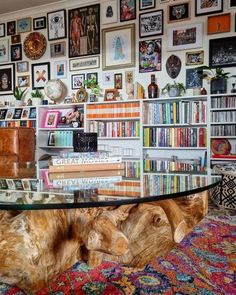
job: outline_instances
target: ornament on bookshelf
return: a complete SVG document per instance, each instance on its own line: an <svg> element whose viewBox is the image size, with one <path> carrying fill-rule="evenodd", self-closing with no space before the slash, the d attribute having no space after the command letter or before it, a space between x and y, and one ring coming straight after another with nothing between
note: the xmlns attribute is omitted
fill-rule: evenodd
<svg viewBox="0 0 236 295"><path fill-rule="evenodd" d="M212 152L216 155L226 155L230 154L231 149L231 145L229 141L227 139L223 139L223 138L221 139L212 139L211 144L211 148Z"/></svg>
<svg viewBox="0 0 236 295"><path fill-rule="evenodd" d="M47 97L53 101L54 103L61 102L64 98L66 94L66 88L63 82L59 79L52 79L47 82L44 88L45 93Z"/></svg>
<svg viewBox="0 0 236 295"><path fill-rule="evenodd" d="M175 55L172 55L167 59L166 64L166 69L169 76L173 79L174 79L179 75L181 68L181 61L179 57Z"/></svg>
<svg viewBox="0 0 236 295"><path fill-rule="evenodd" d="M151 82L148 86L148 98L155 98L159 97L159 89L157 84L156 83L155 75L153 73L151 76Z"/></svg>
<svg viewBox="0 0 236 295"><path fill-rule="evenodd" d="M202 95L206 95L207 93L206 89L204 87L202 88L201 89L200 95L201 94Z"/></svg>
<svg viewBox="0 0 236 295"><path fill-rule="evenodd" d="M235 83L232 83L232 86L231 93L236 93L235 85L236 85Z"/></svg>
<svg viewBox="0 0 236 295"><path fill-rule="evenodd" d="M87 101L87 97L88 95L84 87L81 87L76 93L76 99L77 101L75 102L85 102Z"/></svg>
<svg viewBox="0 0 236 295"><path fill-rule="evenodd" d="M184 86L183 83L176 83L175 80L173 84L169 83L166 84L164 88L162 88L162 94L165 94L167 92L170 97L173 97L182 96L185 92L186 91Z"/></svg>
<svg viewBox="0 0 236 295"><path fill-rule="evenodd" d="M133 99L134 97L134 84L132 83L126 83L126 90L127 98L129 99Z"/></svg>

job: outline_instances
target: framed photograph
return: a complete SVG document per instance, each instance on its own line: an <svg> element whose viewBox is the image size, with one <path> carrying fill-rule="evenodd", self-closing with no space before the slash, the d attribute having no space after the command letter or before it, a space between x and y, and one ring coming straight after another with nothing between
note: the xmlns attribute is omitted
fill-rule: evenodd
<svg viewBox="0 0 236 295"><path fill-rule="evenodd" d="M21 41L21 36L22 35L19 34L11 36L11 43L14 44L22 42Z"/></svg>
<svg viewBox="0 0 236 295"><path fill-rule="evenodd" d="M177 3L173 5L168 5L167 9L168 17L167 22L169 23L188 20L190 19L190 12L191 14L190 6L190 2L185 2L183 3Z"/></svg>
<svg viewBox="0 0 236 295"><path fill-rule="evenodd" d="M17 33L20 34L18 33L23 33L31 31L31 17L26 18L17 20Z"/></svg>
<svg viewBox="0 0 236 295"><path fill-rule="evenodd" d="M48 134L48 144L47 142L48 146L55 146L55 132L53 131L49 131Z"/></svg>
<svg viewBox="0 0 236 295"><path fill-rule="evenodd" d="M199 65L204 63L204 51L202 50L198 51L190 52L186 52L186 65Z"/></svg>
<svg viewBox="0 0 236 295"><path fill-rule="evenodd" d="M113 87L114 83L114 73L112 72L103 72L102 75L102 82L104 87Z"/></svg>
<svg viewBox="0 0 236 295"><path fill-rule="evenodd" d="M11 35L15 35L16 33L16 21L10 21L8 22L7 23L7 36Z"/></svg>
<svg viewBox="0 0 236 295"><path fill-rule="evenodd" d="M114 75L114 88L117 89L122 89L122 73L118 73Z"/></svg>
<svg viewBox="0 0 236 295"><path fill-rule="evenodd" d="M236 8L236 0L229 0L229 8Z"/></svg>
<svg viewBox="0 0 236 295"><path fill-rule="evenodd" d="M22 112L22 108L15 108L14 115L13 113L13 118L11 119L20 119L21 117Z"/></svg>
<svg viewBox="0 0 236 295"><path fill-rule="evenodd" d="M25 179L22 179L22 185L24 190L29 191L30 191L30 185L29 180Z"/></svg>
<svg viewBox="0 0 236 295"><path fill-rule="evenodd" d="M87 93L84 87L81 87L76 93L76 100L79 102L86 102L87 100Z"/></svg>
<svg viewBox="0 0 236 295"><path fill-rule="evenodd" d="M116 89L106 89L105 92L104 97L104 101L116 101L116 99L115 95L117 91Z"/></svg>
<svg viewBox="0 0 236 295"><path fill-rule="evenodd" d="M67 74L67 61L65 60L61 61L58 61L54 62L54 73L55 79L62 79L66 78Z"/></svg>
<svg viewBox="0 0 236 295"><path fill-rule="evenodd" d="M74 9L68 11L69 19L69 57L77 57L87 55L92 55L100 53L100 3L95 5L87 6Z"/></svg>
<svg viewBox="0 0 236 295"><path fill-rule="evenodd" d="M176 27L172 27L167 29L167 50L182 50L194 48L202 47L202 23L197 23L199 24L189 24L184 26Z"/></svg>
<svg viewBox="0 0 236 295"><path fill-rule="evenodd" d="M236 61L235 57L236 53L236 36L232 36L234 37L229 37L217 39L213 39L209 40L209 66L212 67L232 67L236 65Z"/></svg>
<svg viewBox="0 0 236 295"><path fill-rule="evenodd" d="M160 39L155 39L151 40L139 41L139 72L141 73L157 71L161 71L161 67L162 53L161 49L162 47L162 40Z"/></svg>
<svg viewBox="0 0 236 295"><path fill-rule="evenodd" d="M13 179L13 180L15 186L15 190L23 190L22 180L18 179Z"/></svg>
<svg viewBox="0 0 236 295"><path fill-rule="evenodd" d="M36 117L36 109L37 108L34 107L30 108L29 117L29 119L35 119Z"/></svg>
<svg viewBox="0 0 236 295"><path fill-rule="evenodd" d="M17 86L20 87L30 87L30 77L29 75L25 75L23 76L17 76Z"/></svg>
<svg viewBox="0 0 236 295"><path fill-rule="evenodd" d="M29 108L24 108L22 112L21 119L28 119L29 115L29 110L30 112Z"/></svg>
<svg viewBox="0 0 236 295"><path fill-rule="evenodd" d="M120 4L120 20L121 22L126 21L128 21L136 19L136 0L119 0Z"/></svg>
<svg viewBox="0 0 236 295"><path fill-rule="evenodd" d="M44 118L43 127L46 128L56 128L57 126L60 114L60 112L59 111L49 110L47 111L46 112Z"/></svg>
<svg viewBox="0 0 236 295"><path fill-rule="evenodd" d="M127 25L109 28L102 30L103 56L102 63L103 70L119 69L129 67L135 67L135 23Z"/></svg>
<svg viewBox="0 0 236 295"><path fill-rule="evenodd" d="M20 61L22 62L17 62L17 72L19 73L28 72L29 70L29 63L26 61Z"/></svg>
<svg viewBox="0 0 236 295"><path fill-rule="evenodd" d="M17 61L22 60L22 46L21 44L17 44L15 45L11 45L11 61Z"/></svg>
<svg viewBox="0 0 236 295"><path fill-rule="evenodd" d="M65 56L66 54L66 43L64 40L63 42L59 42L50 44L50 54L51 58L55 58Z"/></svg>
<svg viewBox="0 0 236 295"><path fill-rule="evenodd" d="M195 16L198 16L210 14L219 13L223 11L223 0L208 1L204 0L195 0Z"/></svg>
<svg viewBox="0 0 236 295"><path fill-rule="evenodd" d="M1 23L0 26L0 37L5 37L5 23Z"/></svg>
<svg viewBox="0 0 236 295"><path fill-rule="evenodd" d="M163 10L156 10L156 11L139 14L139 37L142 38L151 36L156 35L162 35L163 33Z"/></svg>
<svg viewBox="0 0 236 295"><path fill-rule="evenodd" d="M30 185L30 187L32 191L37 191L38 184L38 180L35 180L31 179L30 181L29 179Z"/></svg>
<svg viewBox="0 0 236 295"><path fill-rule="evenodd" d="M0 95L12 95L15 88L15 67L14 63L9 63L11 64L0 64Z"/></svg>
<svg viewBox="0 0 236 295"><path fill-rule="evenodd" d="M202 74L198 69L194 69L195 68L191 69L186 69L186 89L201 88L202 86Z"/></svg>
<svg viewBox="0 0 236 295"><path fill-rule="evenodd" d="M3 62L8 62L9 58L9 43L8 39L3 39L1 40L0 38L0 63Z"/></svg>
<svg viewBox="0 0 236 295"><path fill-rule="evenodd" d="M71 88L74 89L80 89L83 85L83 83L85 79L85 74L75 74L77 75L72 75L71 78Z"/></svg>
<svg viewBox="0 0 236 295"><path fill-rule="evenodd" d="M12 119L14 111L14 109L9 109L7 110L6 119L8 120Z"/></svg>
<svg viewBox="0 0 236 295"><path fill-rule="evenodd" d="M91 57L72 59L69 60L69 70L71 71L88 70L86 69L99 68L100 66L100 56L94 56L92 57Z"/></svg>
<svg viewBox="0 0 236 295"><path fill-rule="evenodd" d="M0 120L4 120L6 118L7 110L8 109L0 109Z"/></svg>
<svg viewBox="0 0 236 295"><path fill-rule="evenodd" d="M229 13L225 13L227 14L222 14L214 16L208 16L207 27L207 31L208 35L210 34L214 34L221 33L230 32L231 20L231 14Z"/></svg>
<svg viewBox="0 0 236 295"><path fill-rule="evenodd" d="M33 18L33 30L38 30L45 29L46 27L46 18L45 16L41 16L43 17Z"/></svg>
<svg viewBox="0 0 236 295"><path fill-rule="evenodd" d="M8 179L6 180L8 187L8 189L11 190L15 190L15 185L13 179Z"/></svg>
<svg viewBox="0 0 236 295"><path fill-rule="evenodd" d="M46 63L42 63L32 64L32 89L37 89L35 88L42 89L43 89L46 84L50 79L50 62L44 62Z"/></svg>
<svg viewBox="0 0 236 295"><path fill-rule="evenodd" d="M156 7L156 1L154 0L140 0L139 3L139 10L144 10L149 9L153 8L152 9Z"/></svg>
<svg viewBox="0 0 236 295"><path fill-rule="evenodd" d="M118 9L117 0L111 0L107 1L103 1L101 4L101 14L102 24L107 24L116 23L118 20Z"/></svg>
<svg viewBox="0 0 236 295"><path fill-rule="evenodd" d="M67 35L66 34L67 31L66 26L66 10L64 9L60 10L47 13L47 20L48 40L50 41L65 38L66 38Z"/></svg>
<svg viewBox="0 0 236 295"><path fill-rule="evenodd" d="M96 72L93 73L87 73L86 80L89 81L93 79L94 79L96 85L98 82L98 73ZM89 87L91 86L87 86L87 89L91 88Z"/></svg>

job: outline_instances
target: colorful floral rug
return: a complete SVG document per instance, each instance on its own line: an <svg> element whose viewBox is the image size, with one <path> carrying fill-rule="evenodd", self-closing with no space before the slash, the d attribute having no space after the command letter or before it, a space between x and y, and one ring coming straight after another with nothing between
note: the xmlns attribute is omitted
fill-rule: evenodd
<svg viewBox="0 0 236 295"><path fill-rule="evenodd" d="M84 263L78 263L58 277L56 281L52 283L46 288L33 294L35 295L68 295L76 294L103 295L138 294L142 295L149 294L169 294L181 295L188 294L205 295L226 294L231 295L236 294L236 211L217 209L212 207L208 216L198 224L190 234L185 237L183 241L166 255L152 260L144 269L140 270L127 267L111 262L105 262L98 267L91 269ZM17 288L9 286L5 284L0 284L0 294L5 295L21 295L26 294Z"/></svg>

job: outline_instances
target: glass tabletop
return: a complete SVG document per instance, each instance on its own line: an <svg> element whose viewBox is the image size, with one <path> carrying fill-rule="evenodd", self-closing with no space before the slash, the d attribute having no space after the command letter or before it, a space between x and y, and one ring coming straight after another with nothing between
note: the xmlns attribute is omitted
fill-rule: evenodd
<svg viewBox="0 0 236 295"><path fill-rule="evenodd" d="M52 209L87 208L91 207L121 205L127 204L148 202L181 197L201 192L209 189L218 184L221 180L221 176L215 175L209 171L201 175L168 173L162 174L142 174L137 178L126 177L123 170L75 172L67 173L49 173L47 169L41 171L39 178L36 178L32 168L28 167L31 171L24 168L23 178L20 174L6 177L0 177L0 210L29 210Z"/></svg>

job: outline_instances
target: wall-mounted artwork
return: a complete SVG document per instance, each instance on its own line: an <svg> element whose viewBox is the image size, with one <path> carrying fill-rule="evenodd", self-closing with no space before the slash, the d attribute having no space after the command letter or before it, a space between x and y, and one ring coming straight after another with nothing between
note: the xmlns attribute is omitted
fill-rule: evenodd
<svg viewBox="0 0 236 295"><path fill-rule="evenodd" d="M0 37L5 37L5 23L1 23L0 26Z"/></svg>
<svg viewBox="0 0 236 295"><path fill-rule="evenodd" d="M65 60L61 61L56 61L54 64L54 78L57 79L62 79L66 78L67 74L67 61Z"/></svg>
<svg viewBox="0 0 236 295"><path fill-rule="evenodd" d="M27 18L25 18L17 20L17 33L20 34L18 33L23 33L31 31L31 18L29 17Z"/></svg>
<svg viewBox="0 0 236 295"><path fill-rule="evenodd" d="M33 28L34 30L38 30L45 29L46 27L46 17L44 16L36 18L33 19Z"/></svg>
<svg viewBox="0 0 236 295"><path fill-rule="evenodd" d="M13 94L13 91L15 87L15 66L12 62L11 64L1 64L0 67L0 95L9 95Z"/></svg>
<svg viewBox="0 0 236 295"><path fill-rule="evenodd" d="M0 62L7 62L9 59L9 43L8 39L1 39L0 42Z"/></svg>
<svg viewBox="0 0 236 295"><path fill-rule="evenodd" d="M107 24L116 23L118 20L118 9L117 0L110 0L106 1L103 1L101 4L101 19L102 24Z"/></svg>
<svg viewBox="0 0 236 295"><path fill-rule="evenodd" d="M204 63L204 51L202 50L199 51L187 52L186 53L186 65L199 65Z"/></svg>
<svg viewBox="0 0 236 295"><path fill-rule="evenodd" d="M181 68L182 63L179 57L175 55L170 55L172 56L169 56L166 62L166 70L170 78L174 79L179 75Z"/></svg>
<svg viewBox="0 0 236 295"><path fill-rule="evenodd" d="M214 34L221 33L230 32L231 20L231 14L229 13L225 13L227 14L223 14L211 16L208 17L207 28L207 33L210 34Z"/></svg>
<svg viewBox="0 0 236 295"><path fill-rule="evenodd" d="M120 4L120 20L121 22L126 21L128 21L136 19L136 0L119 0Z"/></svg>
<svg viewBox="0 0 236 295"><path fill-rule="evenodd" d="M11 61L17 61L22 60L22 45L20 44L14 44L16 45L11 45Z"/></svg>
<svg viewBox="0 0 236 295"><path fill-rule="evenodd" d="M14 21L10 21L8 22L7 23L7 33L8 37L10 35L15 35L16 33L16 22Z"/></svg>
<svg viewBox="0 0 236 295"><path fill-rule="evenodd" d="M47 21L48 39L49 41L54 40L65 38L66 38L66 31L67 33L66 26L66 11L67 10L63 9L61 10L50 12L47 15Z"/></svg>
<svg viewBox="0 0 236 295"><path fill-rule="evenodd" d="M145 13L139 14L139 37L142 38L151 36L156 35L162 35L163 33L163 10L156 10L156 11Z"/></svg>
<svg viewBox="0 0 236 295"><path fill-rule="evenodd" d="M35 88L42 89L43 89L46 84L50 79L50 64L51 63L48 62L44 63L32 64L32 89L37 89Z"/></svg>
<svg viewBox="0 0 236 295"><path fill-rule="evenodd" d="M154 0L140 0L139 3L139 10L144 10L149 9L153 8L152 9L156 7L156 1Z"/></svg>
<svg viewBox="0 0 236 295"><path fill-rule="evenodd" d="M186 69L186 89L199 88L203 87L202 86L202 74L198 69L194 69L194 68L192 69Z"/></svg>
<svg viewBox="0 0 236 295"><path fill-rule="evenodd" d="M195 0L195 16L198 16L210 14L219 13L223 11L223 0L205 1L207 0Z"/></svg>
<svg viewBox="0 0 236 295"><path fill-rule="evenodd" d="M168 17L168 23L172 23L173 22L189 20L190 18L190 12L191 14L190 7L190 2L185 2L183 3L177 3L173 5L169 5L167 9Z"/></svg>

